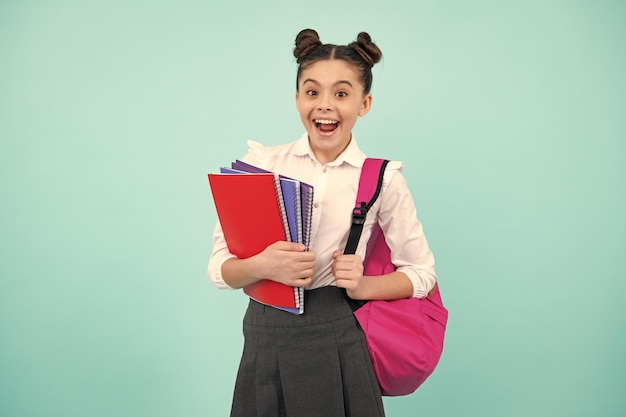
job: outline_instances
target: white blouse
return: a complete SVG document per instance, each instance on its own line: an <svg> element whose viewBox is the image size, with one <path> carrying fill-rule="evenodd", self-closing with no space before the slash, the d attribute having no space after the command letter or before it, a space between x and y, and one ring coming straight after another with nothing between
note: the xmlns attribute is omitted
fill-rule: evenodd
<svg viewBox="0 0 626 417"><path fill-rule="evenodd" d="M311 249L316 255L316 264L309 289L336 284L331 268L333 251L344 249L348 238L361 168L366 156L359 149L354 136L347 147L334 162L323 165L317 161L309 145L306 132L298 141L283 145L266 147L255 141L248 141L249 152L242 160L255 166L305 182L314 187L314 205L311 238ZM386 167L381 194L368 213L356 253L364 258L367 242L375 222L379 222L391 251L391 258L398 271L405 273L413 284L413 297L424 298L436 283L434 259L424 235L422 226L417 218L415 206L406 182L401 173L403 165L400 161L391 161ZM214 284L220 288L230 288L224 281L221 274L221 266L228 259L234 257L229 251L218 220L213 237L213 248L208 267L208 274Z"/></svg>

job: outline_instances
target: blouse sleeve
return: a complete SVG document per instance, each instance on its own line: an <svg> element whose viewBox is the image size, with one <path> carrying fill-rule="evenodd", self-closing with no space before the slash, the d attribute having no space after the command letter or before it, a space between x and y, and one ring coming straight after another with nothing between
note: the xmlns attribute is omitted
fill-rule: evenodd
<svg viewBox="0 0 626 417"><path fill-rule="evenodd" d="M222 265L226 260L237 257L229 251L226 243L220 223L218 218L213 234L213 246L208 265L208 275L214 285L222 289L233 289L223 280L222 273ZM260 143L252 141L248 141L248 152L241 160L256 165L261 154L262 156L264 147Z"/></svg>
<svg viewBox="0 0 626 417"><path fill-rule="evenodd" d="M230 252L226 244L219 220L218 220L213 233L213 248L208 265L208 274L213 284L222 289L232 289L223 279L221 271L221 267L225 261L231 258L237 257Z"/></svg>
<svg viewBox="0 0 626 417"><path fill-rule="evenodd" d="M422 224L418 219L414 202L406 181L400 171L403 165L399 162L390 162L386 170L380 199L381 203L378 220L391 250L391 259L398 271L406 274L412 283L413 287L413 297L424 298L436 283L436 275L434 267L434 258L424 234Z"/></svg>

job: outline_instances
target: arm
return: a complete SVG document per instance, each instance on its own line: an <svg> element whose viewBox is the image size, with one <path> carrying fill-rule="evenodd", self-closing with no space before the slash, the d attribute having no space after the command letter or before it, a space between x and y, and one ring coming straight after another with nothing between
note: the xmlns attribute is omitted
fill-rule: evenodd
<svg viewBox="0 0 626 417"><path fill-rule="evenodd" d="M389 186L384 192L379 213L379 222L391 250L391 261L397 267L396 272L403 272L412 283L413 291L412 297L422 298L426 297L436 284L435 261L429 246L421 223L417 217L417 213L413 198L408 187L405 179L400 172L394 172L390 179Z"/></svg>
<svg viewBox="0 0 626 417"><path fill-rule="evenodd" d="M312 252L304 252L304 246L298 243L286 242L277 242L269 246L262 252L249 258L241 259L234 256L228 249L219 221L218 221L213 236L213 249L208 266L208 274L214 284L218 287L224 289L234 289L246 286L262 279L269 279L281 282L293 286L305 286L309 284L316 255Z"/></svg>
<svg viewBox="0 0 626 417"><path fill-rule="evenodd" d="M241 288L263 279L267 279L298 287L306 286L310 283L316 256L310 251L305 252L302 244L291 242L280 241L269 246L262 252L257 255L245 259L233 258L228 259L221 265L221 274L225 283L232 288Z"/></svg>
<svg viewBox="0 0 626 417"><path fill-rule="evenodd" d="M382 194L379 199L378 221L384 233L391 250L391 260L397 268L395 272L380 276L363 276L362 258L357 255L343 255L337 250L333 255L333 271L337 280L337 286L344 287L352 298L364 300L371 299L397 299L411 296L421 298L426 296L436 283L436 277L434 269L434 260L425 238L421 224L417 218L414 203L406 182L397 170L387 170Z"/></svg>
<svg viewBox="0 0 626 417"><path fill-rule="evenodd" d="M345 255L340 251L333 252L333 272L336 278L336 285L346 289L347 293L352 299L361 300L390 300L394 299L407 298L413 296L413 287L412 283L405 273L395 271L385 275L377 276L363 276L363 262L361 257L357 255Z"/></svg>

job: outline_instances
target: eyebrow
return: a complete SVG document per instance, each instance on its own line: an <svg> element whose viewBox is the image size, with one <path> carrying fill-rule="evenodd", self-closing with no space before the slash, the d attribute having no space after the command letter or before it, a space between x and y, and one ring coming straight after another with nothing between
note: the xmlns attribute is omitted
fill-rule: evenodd
<svg viewBox="0 0 626 417"><path fill-rule="evenodd" d="M333 84L333 86L337 86L342 84L346 84L351 87L353 87L353 86L350 81L346 80L339 80ZM320 83L314 79L308 78L303 81L303 85L309 82L313 83L317 85L320 85Z"/></svg>

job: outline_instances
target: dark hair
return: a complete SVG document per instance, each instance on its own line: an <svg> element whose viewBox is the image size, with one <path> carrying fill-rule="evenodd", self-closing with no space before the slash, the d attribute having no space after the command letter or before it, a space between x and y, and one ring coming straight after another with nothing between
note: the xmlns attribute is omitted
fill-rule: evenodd
<svg viewBox="0 0 626 417"><path fill-rule="evenodd" d="M360 80L363 85L365 94L369 93L372 85L372 74L371 69L382 57L382 52L375 43L373 43L369 34L365 32L360 32L355 41L347 45L324 44L320 41L318 33L312 29L304 29L296 36L295 43L295 47L293 52L298 64L296 92L299 88L298 84L302 71L312 64L318 61L336 59L343 60L351 64L359 70L361 75Z"/></svg>

